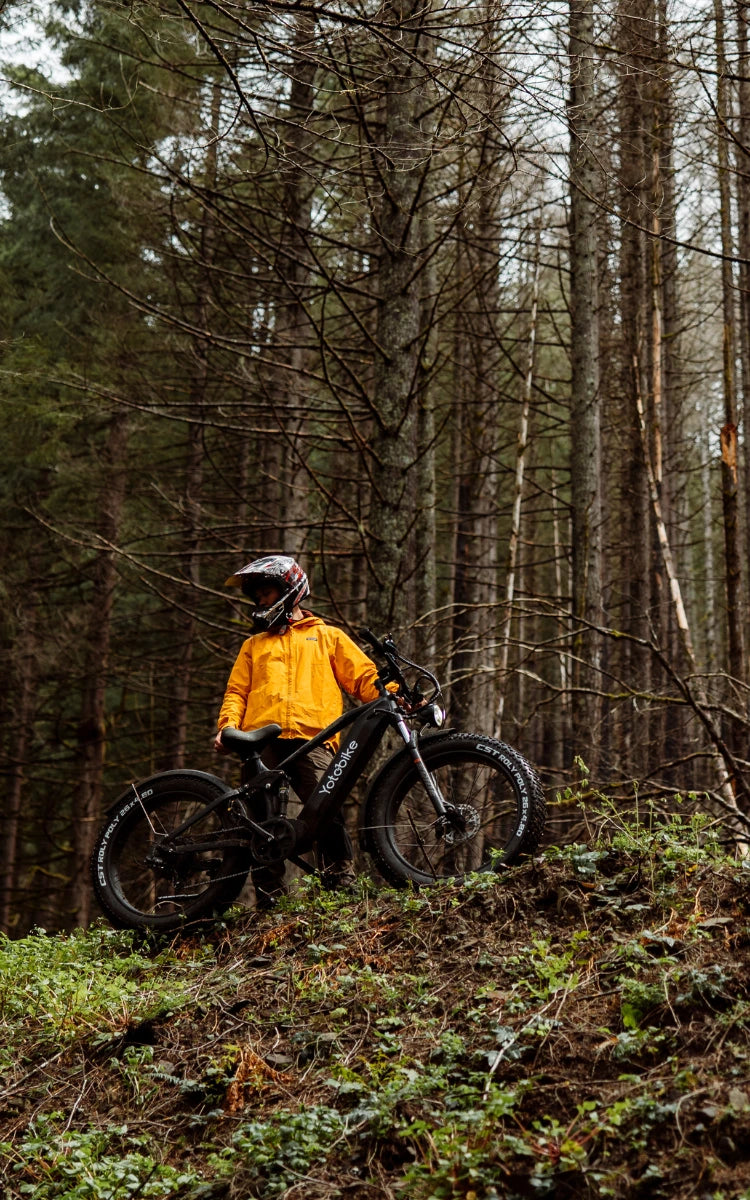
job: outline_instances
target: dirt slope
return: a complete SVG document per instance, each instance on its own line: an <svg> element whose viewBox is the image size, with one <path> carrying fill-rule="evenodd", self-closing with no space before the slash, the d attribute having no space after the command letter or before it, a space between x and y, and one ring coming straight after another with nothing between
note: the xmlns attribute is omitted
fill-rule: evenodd
<svg viewBox="0 0 750 1200"><path fill-rule="evenodd" d="M616 824L599 847L568 847L504 875L418 895L388 891L365 881L354 898L342 899L305 886L272 915L233 914L220 928L152 947L102 928L71 937L36 936L0 946L1 1013L9 1035L3 1052L0 1139L6 1197L119 1199L146 1196L371 1200L375 1198L599 1197L750 1198L750 940L747 871L703 845L699 825L674 821L649 831Z"/></svg>

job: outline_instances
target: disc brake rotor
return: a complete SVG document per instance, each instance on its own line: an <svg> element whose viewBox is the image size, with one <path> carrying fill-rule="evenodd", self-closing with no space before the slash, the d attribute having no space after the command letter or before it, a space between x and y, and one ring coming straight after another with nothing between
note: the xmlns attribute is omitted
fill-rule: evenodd
<svg viewBox="0 0 750 1200"><path fill-rule="evenodd" d="M454 806L454 813L459 817L464 828L459 828L446 821L444 837L445 843L449 845L457 845L469 840L475 836L480 826L480 814L473 806L465 804Z"/></svg>

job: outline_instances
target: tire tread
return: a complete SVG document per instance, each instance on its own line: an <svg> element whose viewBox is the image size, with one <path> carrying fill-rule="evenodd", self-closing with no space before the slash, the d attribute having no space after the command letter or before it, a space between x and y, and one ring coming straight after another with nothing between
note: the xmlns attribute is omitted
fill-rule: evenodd
<svg viewBox="0 0 750 1200"><path fill-rule="evenodd" d="M546 804L539 776L533 766L514 748L494 738L476 733L455 732L437 741L433 747L423 746L422 752L426 762L432 749L437 754L443 754L447 750L476 750L477 743L481 741L503 751L515 764L525 780L529 796L529 811L523 833L514 849L503 858L503 865L509 866L534 853L542 839L546 818ZM404 887L414 880L397 868L384 851L378 827L379 821L374 814L379 808L384 811L391 792L410 768L410 764L402 759L383 773L376 789L368 799L364 822L365 846L381 875L396 887Z"/></svg>

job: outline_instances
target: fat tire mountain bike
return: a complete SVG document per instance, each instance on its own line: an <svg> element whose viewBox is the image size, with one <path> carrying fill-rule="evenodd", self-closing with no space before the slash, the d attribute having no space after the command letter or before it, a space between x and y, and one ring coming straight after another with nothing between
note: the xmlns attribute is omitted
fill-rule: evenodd
<svg viewBox="0 0 750 1200"><path fill-rule="evenodd" d="M192 770L165 771L133 785L111 805L91 859L93 887L102 910L116 927L168 932L221 915L239 895L251 869L291 860L308 874L316 869L304 856L314 850L317 834L339 811L389 731L395 730L403 743L372 779L362 809L359 840L382 876L396 886L433 884L446 879L462 880L469 872L499 870L534 852L543 834L546 804L536 772L517 750L485 734L445 731L440 686L432 672L402 656L390 636L379 640L367 629L361 632L379 659L378 699L346 713L270 770L263 764L260 753L282 733L275 723L249 732L224 728L222 743L244 761L243 784L234 790L213 774ZM338 751L297 817L287 816L290 768L310 750L341 734Z"/></svg>

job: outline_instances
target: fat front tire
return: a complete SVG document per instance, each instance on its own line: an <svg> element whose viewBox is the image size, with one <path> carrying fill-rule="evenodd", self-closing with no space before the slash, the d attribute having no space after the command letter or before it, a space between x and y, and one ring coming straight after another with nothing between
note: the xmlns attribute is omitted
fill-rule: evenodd
<svg viewBox="0 0 750 1200"><path fill-rule="evenodd" d="M177 838L169 841L168 835L229 789L211 779L170 772L124 794L119 803L113 807L95 845L91 861L93 885L98 902L114 927L169 932L221 914L240 893L251 864L249 850L211 846L210 841L233 824L227 805L221 805L194 823Z"/></svg>
<svg viewBox="0 0 750 1200"><path fill-rule="evenodd" d="M438 816L412 760L405 754L384 774L368 802L364 823L370 852L384 877L398 886L410 881L424 886L448 879L462 879L468 872L496 870L534 852L542 837L545 820L545 801L536 771L517 751L502 742L477 734L457 733L440 739L432 746L424 742L419 752L447 804L453 807L456 815L449 822Z"/></svg>

